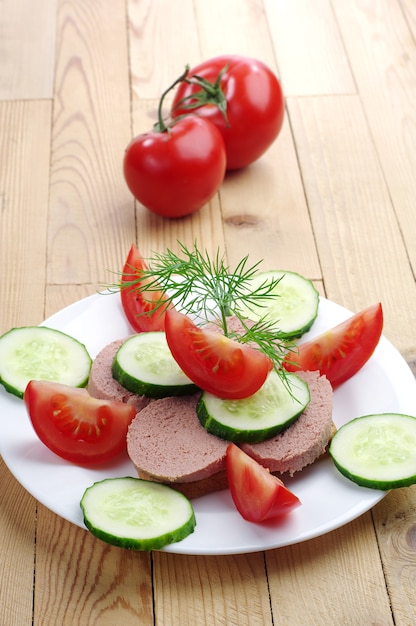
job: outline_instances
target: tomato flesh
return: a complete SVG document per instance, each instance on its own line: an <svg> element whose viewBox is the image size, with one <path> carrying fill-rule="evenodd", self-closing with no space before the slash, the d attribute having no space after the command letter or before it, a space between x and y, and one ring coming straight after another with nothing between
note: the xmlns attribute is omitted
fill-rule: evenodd
<svg viewBox="0 0 416 626"><path fill-rule="evenodd" d="M252 395L263 385L269 372L273 366L271 360L263 353L247 345L239 343L219 333L204 330L198 327L185 315L172 308L166 312L165 321L165 330L167 342L174 358L187 376L199 387L215 395L225 399L240 399Z"/></svg>
<svg viewBox="0 0 416 626"><path fill-rule="evenodd" d="M278 518L288 513L299 506L301 502L295 494L285 487L284 483L233 443L227 447L226 465L229 488L236 508L245 520L256 523Z"/></svg>
<svg viewBox="0 0 416 626"><path fill-rule="evenodd" d="M188 77L198 76L214 84L223 68L227 67L220 80L220 87L225 97L227 120L216 104L208 103L192 108L192 112L215 125L221 133L225 144L227 163L227 171L245 167L260 157L277 137L282 127L284 116L284 99L281 85L274 73L263 63L258 60L237 55L225 55L208 60L190 70ZM186 103L196 104L194 94L201 90L200 86L186 82L181 82L177 90L172 104L171 115L175 117L187 114ZM188 98L188 102L181 102L184 98Z"/></svg>
<svg viewBox="0 0 416 626"><path fill-rule="evenodd" d="M290 352L285 356L284 366L287 371L294 372L300 370L319 370L321 374L326 375L333 388L338 386L350 378L362 368L372 355L379 341L383 327L383 315L381 303L377 303L356 314L333 328L300 345L297 351Z"/></svg>
<svg viewBox="0 0 416 626"><path fill-rule="evenodd" d="M139 292L134 285L128 285L133 281L137 281L140 277L143 270L148 267L135 244L132 244L123 269L120 294L123 310L132 328L137 332L156 331L160 331L164 330L164 320L165 316L164 307L158 308L158 304L166 299L162 290L150 290L145 293Z"/></svg>
<svg viewBox="0 0 416 626"><path fill-rule="evenodd" d="M73 387L53 382L32 380L28 383L24 395L24 401L34 429L40 440L53 452L64 459L82 465L88 465L106 462L118 455L126 449L127 428L137 413L135 407L118 402L99 400L91 397L86 389Z"/></svg>

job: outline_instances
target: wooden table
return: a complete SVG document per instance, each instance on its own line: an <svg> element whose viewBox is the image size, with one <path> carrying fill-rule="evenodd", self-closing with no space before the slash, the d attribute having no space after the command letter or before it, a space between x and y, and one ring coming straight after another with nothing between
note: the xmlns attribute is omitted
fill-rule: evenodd
<svg viewBox="0 0 416 626"><path fill-rule="evenodd" d="M385 316L385 334L410 363L416 357L416 205L416 8L413 0L153 0L2 0L0 22L0 185L1 333L16 325L33 324L112 281L110 270L119 269L133 240L145 255L197 239L211 253L221 246L232 266L247 252L253 262L262 259L264 268L291 269L312 278L322 294L353 311L382 300ZM303 543L266 552L232 556L189 556L160 553L132 553L108 546L46 509L24 490L1 461L0 468L0 624L5 625L174 625L179 624L405 626L416 624L416 486L391 492L374 509L336 531ZM133 201L122 176L122 154L131 137L152 127L160 94L186 67L226 51L260 58L279 74L285 91L287 116L281 135L266 155L248 169L228 175L218 195L196 215L175 221L158 218Z"/></svg>

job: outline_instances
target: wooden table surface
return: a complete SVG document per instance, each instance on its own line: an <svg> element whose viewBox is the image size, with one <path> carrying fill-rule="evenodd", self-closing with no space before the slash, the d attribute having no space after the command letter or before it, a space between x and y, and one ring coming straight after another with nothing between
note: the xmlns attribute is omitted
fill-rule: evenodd
<svg viewBox="0 0 416 626"><path fill-rule="evenodd" d="M120 269L133 240L145 255L197 239L210 253L221 247L232 265L248 252L253 262L263 259L263 267L294 270L314 280L323 295L355 312L377 301L384 303L385 335L410 363L416 357L416 215L416 4L412 0L39 0L2 0L0 15L0 244L1 296L0 333L14 326L40 323L44 318L113 281L110 271ZM45 508L26 492L1 460L0 467L0 624L5 626L208 625L288 625L409 626L416 623L416 486L391 492L369 512L331 533L296 545L258 553L229 556L189 556L164 553L133 553L109 546ZM160 94L186 67L221 53L237 53L262 59L280 76L286 99L286 119L278 140L259 161L247 169L227 176L218 194L200 212L175 222L161 219L134 202L124 182L121 165L124 150L131 137L152 127Z"/></svg>

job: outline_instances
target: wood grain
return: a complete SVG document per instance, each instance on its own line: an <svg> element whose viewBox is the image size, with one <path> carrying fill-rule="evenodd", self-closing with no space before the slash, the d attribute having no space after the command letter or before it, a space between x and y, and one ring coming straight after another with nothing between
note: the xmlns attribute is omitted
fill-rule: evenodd
<svg viewBox="0 0 416 626"><path fill-rule="evenodd" d="M33 101L0 102L0 127L2 131L2 140L0 144L0 191L1 213L0 248L0 272L2 277L7 277L2 286L2 300L5 305L0 320L0 328L2 333L12 326L41 322L44 316L45 252L48 212L50 131L51 125L51 101ZM10 254L10 242L13 243L14 254ZM19 263L15 261L18 253ZM27 302L31 303L29 308Z"/></svg>
<svg viewBox="0 0 416 626"><path fill-rule="evenodd" d="M236 265L245 254L249 254L252 262L263 261L262 269L286 269L298 272L316 281L322 277L313 231L305 198L303 184L288 119L287 118L278 139L266 154L248 169L227 174L226 178L220 190L220 195L227 251L231 264Z"/></svg>
<svg viewBox="0 0 416 626"><path fill-rule="evenodd" d="M186 557L179 555L154 554L155 611L156 623L160 625L181 623L232 626L271 626L272 622L263 555L257 554L231 556L225 559L217 557Z"/></svg>
<svg viewBox="0 0 416 626"><path fill-rule="evenodd" d="M260 59L270 66L273 70L277 71L276 60L263 0L248 0L244 2L237 0L210 0L210 2L195 2L195 9L198 32L203 59L207 59L219 55L233 53Z"/></svg>
<svg viewBox="0 0 416 626"><path fill-rule="evenodd" d="M36 5L36 10L25 2L13 0L2 0L1 7L0 32L0 58L2 62L2 70L0 74L0 101L6 101L45 99L52 99L55 59L55 33L57 0L37 0Z"/></svg>
<svg viewBox="0 0 416 626"><path fill-rule="evenodd" d="M151 626L153 624L150 558L149 554L131 552L119 549L97 540L84 530L59 518L40 505L38 516L38 539L36 545L36 570L39 583L35 586L34 607L35 624L93 624L108 626L115 624ZM40 532L44 527L49 532Z"/></svg>
<svg viewBox="0 0 416 626"><path fill-rule="evenodd" d="M348 56L345 51L338 24L330 0L293 0L289 2L282 0L264 0L269 26L286 96L295 96L355 93L356 89L354 78L350 68Z"/></svg>
<svg viewBox="0 0 416 626"><path fill-rule="evenodd" d="M416 487L414 486L390 492L386 498L374 508L373 515L378 538L383 567L396 624L400 626L416 623L416 616L414 602L414 591L416 583L416 507L415 503Z"/></svg>
<svg viewBox="0 0 416 626"><path fill-rule="evenodd" d="M416 352L416 338L412 328L416 298L413 276L400 227L359 100L356 96L339 96L335 98L329 97L290 99L288 104L323 273L325 277L325 287L328 297L355 312L377 301L382 301L385 315L385 333L407 358Z"/></svg>
<svg viewBox="0 0 416 626"><path fill-rule="evenodd" d="M0 623L12 626L18 626L31 623L33 611L32 594L27 592L33 587L36 531L36 502L13 477L0 457L0 544L1 566L0 603Z"/></svg>
<svg viewBox="0 0 416 626"><path fill-rule="evenodd" d="M125 25L125 5L122 0L116 0L110 4L102 0L86 5L83 1L71 0L60 5L58 16L54 113L51 153L51 173L48 240L48 282L61 284L105 281L105 269L118 267L134 236L134 206L123 179L121 162L124 149L130 137L129 108L129 91L127 67L127 39Z"/></svg>
<svg viewBox="0 0 416 626"><path fill-rule="evenodd" d="M401 10L401 3L394 1L384 0L379 2L361 3L336 2L334 6L366 116L366 120L373 139L406 246L414 273L416 272L416 221L414 217L414 200L416 192L416 180L414 174L416 166L416 114L414 106L416 95L416 49L414 43L414 35L409 28L409 23ZM410 9L411 3L407 3L409 16L414 29L415 11Z"/></svg>
<svg viewBox="0 0 416 626"><path fill-rule="evenodd" d="M372 522L370 514L366 514L340 530L317 539L279 550L266 553L267 568L274 619L279 623L300 626L307 624L374 624L385 626L392 626L394 622L390 613L389 598L384 583L383 571L379 560L377 543L372 533ZM365 562L359 558L362 553L366 555Z"/></svg>
<svg viewBox="0 0 416 626"><path fill-rule="evenodd" d="M152 0L130 0L128 4L129 46L130 58L131 84L134 96L141 100L154 99L158 100L162 94L183 72L187 64L194 65L202 61L197 27L195 19L194 4L191 0L177 0L173 2L163 2L163 6L159 3Z"/></svg>

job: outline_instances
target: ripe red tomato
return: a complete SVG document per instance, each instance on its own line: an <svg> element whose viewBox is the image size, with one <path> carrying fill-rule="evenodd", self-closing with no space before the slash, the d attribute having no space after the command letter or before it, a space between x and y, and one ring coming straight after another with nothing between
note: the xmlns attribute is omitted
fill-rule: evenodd
<svg viewBox="0 0 416 626"><path fill-rule="evenodd" d="M136 332L157 331L164 330L164 326L165 312L163 306L159 308L160 303L166 300L162 290L149 289L145 294L137 290L137 286L129 284L133 281L140 279L143 270L147 269L147 265L135 244L132 244L123 269L120 294L123 310L130 324ZM140 282L143 286L144 279Z"/></svg>
<svg viewBox="0 0 416 626"><path fill-rule="evenodd" d="M269 147L279 134L284 118L284 99L280 83L274 73L261 61L236 55L217 57L206 61L190 70L188 77L192 82L181 82L178 87L172 104L171 113L172 117L179 116L191 111L214 124L222 134L225 144L227 160L227 171L245 167L260 157ZM193 83L193 77L199 77L214 86L214 95L207 95L197 80ZM219 105L225 99L226 108L226 120ZM194 96L202 91L202 102L200 104ZM191 105L192 109L187 109L185 105ZM220 72L225 69L224 73L220 77ZM215 85L219 77L219 84Z"/></svg>
<svg viewBox="0 0 416 626"><path fill-rule="evenodd" d="M24 395L24 401L35 431L40 439L52 452L69 461L82 465L89 465L108 461L126 449L126 440L128 426L135 416L137 411L133 406L117 402L113 402L92 398L84 388L75 388L55 382L33 380L28 383Z"/></svg>
<svg viewBox="0 0 416 626"><path fill-rule="evenodd" d="M233 443L227 447L226 464L229 488L234 502L237 509L244 519L251 522L260 522L277 518L288 513L301 504L299 498L284 485L282 481L272 474Z"/></svg>
<svg viewBox="0 0 416 626"><path fill-rule="evenodd" d="M284 366L286 370L294 372L300 370L318 370L327 377L334 388L344 382L358 372L372 355L379 341L383 326L383 318L382 305L379 303L366 308L335 327L300 345L297 351L290 352L285 356Z"/></svg>
<svg viewBox="0 0 416 626"><path fill-rule="evenodd" d="M224 141L215 126L197 116L190 115L175 122L169 129L162 132L152 130L135 138L127 147L124 158L124 174L127 185L134 196L149 210L164 217L176 218L188 215L198 210L214 196L223 181L226 163Z"/></svg>
<svg viewBox="0 0 416 626"><path fill-rule="evenodd" d="M260 351L249 346L230 339L219 333L204 330L198 327L185 315L172 308L166 311L165 322L165 330L167 342L174 358L187 376L199 387L215 395L225 399L240 399L252 395L261 387L273 365L270 359Z"/></svg>

